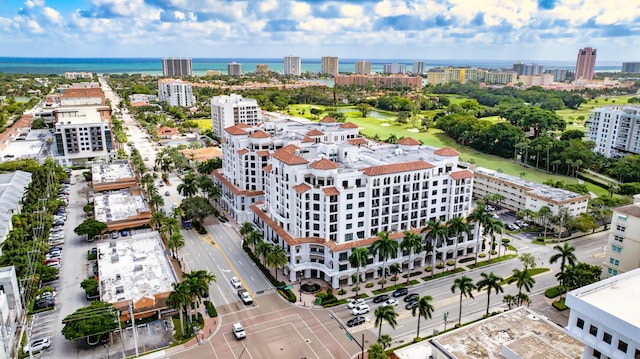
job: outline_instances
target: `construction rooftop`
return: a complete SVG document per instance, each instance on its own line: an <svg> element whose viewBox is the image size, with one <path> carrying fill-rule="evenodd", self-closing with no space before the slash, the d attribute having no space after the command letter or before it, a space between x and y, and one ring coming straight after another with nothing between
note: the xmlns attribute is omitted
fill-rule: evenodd
<svg viewBox="0 0 640 359"><path fill-rule="evenodd" d="M172 284L177 281L162 243L159 232L152 231L133 235L127 239L120 239L97 244L99 281L101 300L112 303L131 299L135 302L144 297L152 297L156 294L172 291Z"/></svg>
<svg viewBox="0 0 640 359"><path fill-rule="evenodd" d="M583 358L584 344L566 334L562 328L524 307L519 307L500 314L436 337L430 340L434 353L433 358L482 359L502 359L509 358L538 359Z"/></svg>
<svg viewBox="0 0 640 359"><path fill-rule="evenodd" d="M131 219L145 212L150 213L150 209L143 195L139 189L135 190L131 189L120 189L122 190L102 192L94 194L94 214L95 220L106 223Z"/></svg>

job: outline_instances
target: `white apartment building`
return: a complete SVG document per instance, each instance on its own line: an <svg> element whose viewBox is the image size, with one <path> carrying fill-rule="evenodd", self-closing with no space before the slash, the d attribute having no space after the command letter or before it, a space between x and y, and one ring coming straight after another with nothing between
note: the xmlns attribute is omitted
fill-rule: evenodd
<svg viewBox="0 0 640 359"><path fill-rule="evenodd" d="M423 74L425 71L425 63L422 61L415 61L413 62L412 73L415 74Z"/></svg>
<svg viewBox="0 0 640 359"><path fill-rule="evenodd" d="M23 311L21 293L17 279L15 267L9 266L0 268L0 338L2 342L0 344L0 358L16 358L20 355L14 352L14 348L18 347L21 337L18 335L23 332L19 329L22 323Z"/></svg>
<svg viewBox="0 0 640 359"><path fill-rule="evenodd" d="M360 60L355 63L355 74L359 74L370 75L372 70L371 69L371 62L364 60Z"/></svg>
<svg viewBox="0 0 640 359"><path fill-rule="evenodd" d="M603 271L602 275L604 278L614 276L640 268L640 200L639 195L635 195L633 204L614 208L603 263Z"/></svg>
<svg viewBox="0 0 640 359"><path fill-rule="evenodd" d="M212 129L213 134L218 137L222 137L224 129L239 123L247 124L251 126L256 125L262 122L263 118L261 110L256 99L244 98L240 95L234 94L228 95L216 96L211 99Z"/></svg>
<svg viewBox="0 0 640 359"><path fill-rule="evenodd" d="M192 90L192 84L188 82L184 82L176 79L158 79L158 101L167 103L171 106L192 107L195 101Z"/></svg>
<svg viewBox="0 0 640 359"><path fill-rule="evenodd" d="M396 63L393 63L389 64L384 64L383 67L383 73L390 74L404 74L407 72L406 68L406 64Z"/></svg>
<svg viewBox="0 0 640 359"><path fill-rule="evenodd" d="M241 76L242 74L242 66L240 63L232 62L227 64L227 74L230 76Z"/></svg>
<svg viewBox="0 0 640 359"><path fill-rule="evenodd" d="M438 149L423 145L411 138L404 138L396 144L382 144L360 137L358 126L352 123L339 123L328 117L317 123L263 123L260 128L238 125L225 129L223 144L223 168L215 173L215 180L223 189L223 207L238 222L252 221L262 232L265 240L283 247L289 254L290 261L283 270L293 282L300 277L323 279L335 288L350 283L358 268L350 266L348 259L352 248L372 245L379 232L388 231L393 240L402 240L404 230L420 231L431 219L445 221L457 216L467 216L470 210L473 181L473 172L458 168L459 153L450 148ZM438 256L449 258L475 253L478 242L465 236L457 245L453 238L437 245ZM426 257L414 255L410 264L408 253L400 252L386 263L399 263L404 269L422 265ZM364 278L378 278L382 263L377 256L371 256L369 265L362 271Z"/></svg>
<svg viewBox="0 0 640 359"><path fill-rule="evenodd" d="M106 106L86 106L82 107L63 107L56 110L56 121L54 127L54 133L57 152L56 161L64 166L79 165L94 161L101 160L107 161L116 156L116 150L111 128L110 108Z"/></svg>
<svg viewBox="0 0 640 359"><path fill-rule="evenodd" d="M290 56L285 56L284 59L284 74L287 75L300 76L301 74L301 58L296 56Z"/></svg>
<svg viewBox="0 0 640 359"><path fill-rule="evenodd" d="M324 74L335 75L339 74L339 57L326 56L321 58L321 73Z"/></svg>
<svg viewBox="0 0 640 359"><path fill-rule="evenodd" d="M629 154L640 154L640 107L631 105L623 105L621 106L607 106L594 109L585 123L588 129L586 135L587 139L595 143L594 151L602 154L609 158L614 157L619 157Z"/></svg>
<svg viewBox="0 0 640 359"><path fill-rule="evenodd" d="M478 167L474 169L475 175L473 191L473 197L479 199L489 194L500 194L505 198L500 202L500 206L516 212L527 209L537 212L544 206L549 207L553 215L557 215L561 208L565 208L570 216L576 216L586 211L590 195L582 195L566 190L525 180L519 177L509 175L485 168Z"/></svg>
<svg viewBox="0 0 640 359"><path fill-rule="evenodd" d="M640 268L632 271L588 285L567 293L565 304L571 309L566 332L585 344L584 351L582 358L592 358L631 359L640 358L640 310L633 304L635 300L640 297Z"/></svg>
<svg viewBox="0 0 640 359"><path fill-rule="evenodd" d="M192 58L162 58L162 66L163 76L168 77L176 77L191 76L193 75L192 68Z"/></svg>

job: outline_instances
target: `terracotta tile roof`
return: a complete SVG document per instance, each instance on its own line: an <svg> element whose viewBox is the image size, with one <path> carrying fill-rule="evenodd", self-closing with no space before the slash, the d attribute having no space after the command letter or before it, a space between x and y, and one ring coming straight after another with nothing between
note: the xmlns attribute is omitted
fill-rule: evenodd
<svg viewBox="0 0 640 359"><path fill-rule="evenodd" d="M216 169L212 173L224 186L230 190L236 195L243 195L251 197L256 196L262 195L265 193L262 191L256 191L240 190L232 183L223 176L220 169Z"/></svg>
<svg viewBox="0 0 640 359"><path fill-rule="evenodd" d="M308 136L320 136L324 135L324 133L316 129L312 129L305 135Z"/></svg>
<svg viewBox="0 0 640 359"><path fill-rule="evenodd" d="M403 172L419 170L433 168L435 166L427 162L419 160L420 161L407 162L385 165L369 167L364 169L364 174L370 176L375 176Z"/></svg>
<svg viewBox="0 0 640 359"><path fill-rule="evenodd" d="M282 148L282 150L284 150L290 153L295 154L295 151L301 149L301 147L299 147L293 144L288 144L288 145Z"/></svg>
<svg viewBox="0 0 640 359"><path fill-rule="evenodd" d="M468 178L472 178L474 177L474 173L472 171L468 170L462 170L458 171L455 171L450 173L450 177L455 180L465 179Z"/></svg>
<svg viewBox="0 0 640 359"><path fill-rule="evenodd" d="M367 140L363 138L358 138L354 139L348 139L347 142L352 145L363 145L367 144Z"/></svg>
<svg viewBox="0 0 640 359"><path fill-rule="evenodd" d="M242 129L237 125L233 125L235 126L228 127L224 129L226 132L232 135L247 135L248 133Z"/></svg>
<svg viewBox="0 0 640 359"><path fill-rule="evenodd" d="M242 156L247 153L249 153L249 150L245 148L245 149L238 150L237 153L238 155Z"/></svg>
<svg viewBox="0 0 640 359"><path fill-rule="evenodd" d="M265 166L264 165L263 170L265 172L270 172L272 169L272 164L269 164Z"/></svg>
<svg viewBox="0 0 640 359"><path fill-rule="evenodd" d="M351 122L346 122L340 126L340 128L347 129L355 129L360 128L357 125Z"/></svg>
<svg viewBox="0 0 640 359"><path fill-rule="evenodd" d="M295 191L299 193L303 193L313 188L304 182L292 187Z"/></svg>
<svg viewBox="0 0 640 359"><path fill-rule="evenodd" d="M178 129L174 127L163 126L158 129L158 135L162 137L168 137L180 135L180 133Z"/></svg>
<svg viewBox="0 0 640 359"><path fill-rule="evenodd" d="M321 189L327 196L336 196L340 194L340 193L336 187L326 187Z"/></svg>
<svg viewBox="0 0 640 359"><path fill-rule="evenodd" d="M452 148L450 147L443 147L439 149L435 151L434 150L434 154L441 156L446 156L451 157L456 156L460 156L460 153Z"/></svg>
<svg viewBox="0 0 640 359"><path fill-rule="evenodd" d="M326 158L323 158L319 160L314 162L310 165L311 168L321 170L330 170L339 168L340 166L339 164L330 160Z"/></svg>
<svg viewBox="0 0 640 359"><path fill-rule="evenodd" d="M420 145L420 142L410 137L405 137L397 142L397 144L401 145L410 146L415 146Z"/></svg>
<svg viewBox="0 0 640 359"><path fill-rule="evenodd" d="M294 244L293 238L282 228L277 225L270 217L254 204L250 206L254 213L268 226L273 229L275 233L286 242L290 245Z"/></svg>
<svg viewBox="0 0 640 359"><path fill-rule="evenodd" d="M273 154L272 157L286 164L291 165L297 165L309 163L308 162L307 160L288 151L284 149L278 149L280 150L276 150Z"/></svg>
<svg viewBox="0 0 640 359"><path fill-rule="evenodd" d="M238 127L238 128L245 129L249 129L253 128L249 125L243 122L238 122L238 123L234 125Z"/></svg>
<svg viewBox="0 0 640 359"><path fill-rule="evenodd" d="M307 143L310 142L314 143L315 141L314 139L310 137L305 135L302 140L301 142L303 143Z"/></svg>
<svg viewBox="0 0 640 359"><path fill-rule="evenodd" d="M257 153L256 154L261 157L269 156L270 154L268 150L259 150L255 152Z"/></svg>
<svg viewBox="0 0 640 359"><path fill-rule="evenodd" d="M262 130L260 130L253 133L248 137L253 138L270 138L271 136L270 134Z"/></svg>
<svg viewBox="0 0 640 359"><path fill-rule="evenodd" d="M320 123L336 123L337 121L333 117L327 116L320 120Z"/></svg>

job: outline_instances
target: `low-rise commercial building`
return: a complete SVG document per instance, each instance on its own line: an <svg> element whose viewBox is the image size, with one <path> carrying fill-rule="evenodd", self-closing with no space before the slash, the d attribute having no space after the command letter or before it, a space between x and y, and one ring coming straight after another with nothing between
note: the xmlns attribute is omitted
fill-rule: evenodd
<svg viewBox="0 0 640 359"><path fill-rule="evenodd" d="M151 209L143 193L138 186L114 191L107 191L94 194L94 216L95 220L105 223L108 231L117 231L123 229L142 227L148 225L152 214Z"/></svg>
<svg viewBox="0 0 640 359"><path fill-rule="evenodd" d="M92 165L92 181L91 181L93 192L99 192L134 187L140 185L129 162L124 160L107 163L97 163Z"/></svg>

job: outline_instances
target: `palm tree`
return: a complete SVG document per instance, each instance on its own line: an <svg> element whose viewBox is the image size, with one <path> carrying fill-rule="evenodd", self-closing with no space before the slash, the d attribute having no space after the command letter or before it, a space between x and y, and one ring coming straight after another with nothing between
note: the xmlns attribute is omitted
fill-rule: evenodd
<svg viewBox="0 0 640 359"><path fill-rule="evenodd" d="M557 245L552 248L557 251L559 251L550 257L550 263L552 264L560 260L560 276L564 273L567 263L572 266L574 266L577 260L575 253L575 247L570 246L567 242L564 242L563 246ZM560 283L563 285L565 283Z"/></svg>
<svg viewBox="0 0 640 359"><path fill-rule="evenodd" d="M447 223L451 235L455 237L454 258L454 272L457 268L458 245L460 241L463 234L466 234L469 238L471 230L471 226L467 223L463 217L459 216L458 217L454 217L450 219Z"/></svg>
<svg viewBox="0 0 640 359"><path fill-rule="evenodd" d="M282 246L273 245L271 249L267 254L265 259L265 263L269 266L274 267L275 271L275 276L276 282L278 277L278 268L285 265L289 262L288 254Z"/></svg>
<svg viewBox="0 0 640 359"><path fill-rule="evenodd" d="M263 265L266 265L266 259L269 254L272 250L274 246L272 243L261 241L256 245L255 252L256 256L261 257L262 257L262 261Z"/></svg>
<svg viewBox="0 0 640 359"><path fill-rule="evenodd" d="M399 246L398 242L390 238L389 235L390 232L379 232L378 235L381 238L377 240L371 245L371 251L376 255L383 260L383 275L382 288L384 289L385 284L386 280L386 262L389 257L397 255Z"/></svg>
<svg viewBox="0 0 640 359"><path fill-rule="evenodd" d="M519 260L523 263L525 272L527 269L531 268L535 268L536 266L536 261L534 256L530 253L525 253L521 255L520 254Z"/></svg>
<svg viewBox="0 0 640 359"><path fill-rule="evenodd" d="M183 315L183 310L186 310L186 306L191 302L191 297L190 290L187 283L186 285L183 281L182 283L172 283L173 290L167 298L167 305L179 311L182 336L185 336L185 331Z"/></svg>
<svg viewBox="0 0 640 359"><path fill-rule="evenodd" d="M151 174L149 173L145 173L141 179L141 183L144 187L145 189L147 188L155 182L155 180Z"/></svg>
<svg viewBox="0 0 640 359"><path fill-rule="evenodd" d="M165 218L161 225L160 229L160 233L171 236L170 235L173 233L179 231L179 223L177 219L173 217L165 217Z"/></svg>
<svg viewBox="0 0 640 359"><path fill-rule="evenodd" d="M513 305L516 303L517 299L516 297L510 294L505 294L503 297L503 302L507 304L508 305L508 309L511 310Z"/></svg>
<svg viewBox="0 0 640 359"><path fill-rule="evenodd" d="M518 288L518 295L522 294L522 288L530 292L533 286L536 282L529 272L525 270L513 269L513 277L516 281L516 285Z"/></svg>
<svg viewBox="0 0 640 359"><path fill-rule="evenodd" d="M154 230L160 228L160 227L164 221L165 217L164 213L159 211L155 211L157 212L153 212L149 222L149 224Z"/></svg>
<svg viewBox="0 0 640 359"><path fill-rule="evenodd" d="M479 293L483 288L487 287L487 301L486 316L490 315L489 314L490 303L490 299L491 289L495 290L496 295L503 291L502 285L500 284L503 280L503 278L495 275L492 271L488 274L484 273L481 273L482 279L477 282L477 288Z"/></svg>
<svg viewBox="0 0 640 359"><path fill-rule="evenodd" d="M257 250L257 246L261 243L263 243L263 236L261 232L255 229L247 233L245 240L247 244L253 248L254 252Z"/></svg>
<svg viewBox="0 0 640 359"><path fill-rule="evenodd" d="M196 270L191 272L183 274L184 283L188 283L189 290L192 297L190 303L195 301L196 307L202 299L204 293L208 293L210 283L216 281L216 276L204 270ZM192 315L191 318L193 320Z"/></svg>
<svg viewBox="0 0 640 359"><path fill-rule="evenodd" d="M183 177L183 183L179 184L177 187L178 192L182 194L183 196L187 197L191 197L195 196L198 192L198 185L196 175L189 173Z"/></svg>
<svg viewBox="0 0 640 359"><path fill-rule="evenodd" d="M397 318L399 314L395 312L395 308L391 305L385 305L379 307L374 311L375 321L375 326L378 326L379 330L378 338L381 339L381 328L384 321L386 321L394 330L397 323L396 317Z"/></svg>
<svg viewBox="0 0 640 359"><path fill-rule="evenodd" d="M547 206L542 206L538 211L537 215L542 218L543 231L544 231L543 237L546 242L547 228L547 221L550 214L552 213L550 208Z"/></svg>
<svg viewBox="0 0 640 359"><path fill-rule="evenodd" d="M183 236L180 232L173 232L175 233L171 233L167 242L167 246L171 252L174 258L176 258L178 250L182 248L186 244L185 240Z"/></svg>
<svg viewBox="0 0 640 359"><path fill-rule="evenodd" d="M529 302L529 296L525 293L518 293L514 298L514 299L520 307L520 304L521 306L523 302Z"/></svg>
<svg viewBox="0 0 640 359"><path fill-rule="evenodd" d="M152 194L149 199L149 203L156 211L162 206L165 204L165 201L163 197L159 194Z"/></svg>
<svg viewBox="0 0 640 359"><path fill-rule="evenodd" d="M484 230L484 234L489 235L491 239L490 244L489 259L489 263L491 260L493 250L494 252L495 242L495 236L496 232L501 232L503 228L503 224L500 220L492 218L489 222L485 224Z"/></svg>
<svg viewBox="0 0 640 359"><path fill-rule="evenodd" d="M367 266L368 262L369 250L364 247L357 247L352 249L351 254L349 257L349 261L352 268L355 267L357 268L357 280L356 293L356 297L359 297L359 293L361 277L360 274L360 269Z"/></svg>
<svg viewBox="0 0 640 359"><path fill-rule="evenodd" d="M252 231L254 231L256 230L252 222L244 222L241 226L239 230L239 232L244 241L245 240L246 240L247 235Z"/></svg>
<svg viewBox="0 0 640 359"><path fill-rule="evenodd" d="M431 303L433 299L432 296L426 295L418 299L418 305L412 308L412 315L415 316L417 312L418 314L417 331L416 338L419 338L420 327L420 323L421 317L427 319L431 319L434 311L434 307Z"/></svg>
<svg viewBox="0 0 640 359"><path fill-rule="evenodd" d="M447 236L449 232L449 228L439 220L438 221L430 220L427 225L422 231L422 233L427 233L427 238L431 238L431 247L432 251L431 256L431 263L432 277L434 276L435 272L436 250L437 252L438 242L446 240Z"/></svg>
<svg viewBox="0 0 640 359"><path fill-rule="evenodd" d="M401 271L400 265L398 263L394 263L389 266L389 272L394 278L395 276L397 281L397 276Z"/></svg>
<svg viewBox="0 0 640 359"><path fill-rule="evenodd" d="M471 223L476 223L475 230L477 231L474 235L476 242L475 264L477 265L479 253L480 253L480 244L485 240L481 240L480 235L480 229L490 222L493 219L491 214L486 210L484 205L478 205L472 213L467 217L467 221Z"/></svg>
<svg viewBox="0 0 640 359"><path fill-rule="evenodd" d="M466 276L462 276L455 279L453 284L451 288L452 293L456 293L455 292L457 288L460 292L459 317L459 321L458 325L461 325L462 305L463 294L465 298L466 297L474 298L472 292L476 287L472 279Z"/></svg>
<svg viewBox="0 0 640 359"><path fill-rule="evenodd" d="M421 236L417 234L410 231L404 231L404 237L398 246L404 251L409 251L409 261L407 277L407 284L409 283L410 279L411 270L413 269L413 263L412 258L414 253L419 253L423 250L423 246L421 242Z"/></svg>

